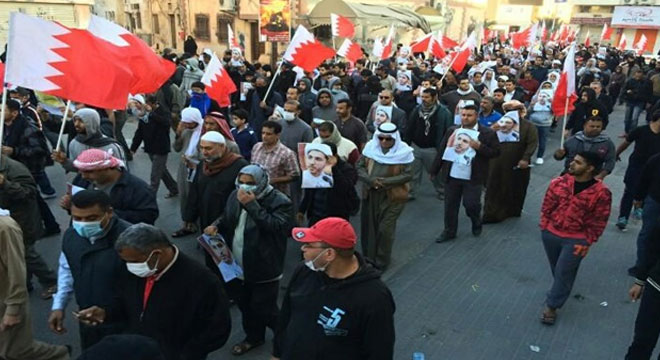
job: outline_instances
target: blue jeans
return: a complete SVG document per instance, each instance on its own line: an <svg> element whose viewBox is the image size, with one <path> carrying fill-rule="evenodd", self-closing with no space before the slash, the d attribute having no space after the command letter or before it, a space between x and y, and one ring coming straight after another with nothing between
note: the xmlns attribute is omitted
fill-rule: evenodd
<svg viewBox="0 0 660 360"><path fill-rule="evenodd" d="M624 125L626 135L631 131L637 127L638 121L641 113L644 109L646 103L640 102L627 102L626 107Z"/></svg>
<svg viewBox="0 0 660 360"><path fill-rule="evenodd" d="M644 201L642 219L642 226L637 238L637 256L636 267L638 267L644 263L647 249L647 240L660 214L660 202L656 201L649 196L648 195Z"/></svg>
<svg viewBox="0 0 660 360"><path fill-rule="evenodd" d="M536 125L536 126L538 133L538 145L537 156L538 158L542 158L544 154L545 151L548 134L550 130L550 126L542 126Z"/></svg>
<svg viewBox="0 0 660 360"><path fill-rule="evenodd" d="M46 173L43 169L42 171L34 173L32 173L32 175L35 180L35 181L43 194L48 195L54 194L56 191L52 186Z"/></svg>
<svg viewBox="0 0 660 360"><path fill-rule="evenodd" d="M573 239L560 237L544 229L542 235L543 243L553 276L554 280L551 289L547 294L546 305L551 308L556 309L561 308L568 298L572 289L581 261L586 255L590 246L587 241L583 239Z"/></svg>

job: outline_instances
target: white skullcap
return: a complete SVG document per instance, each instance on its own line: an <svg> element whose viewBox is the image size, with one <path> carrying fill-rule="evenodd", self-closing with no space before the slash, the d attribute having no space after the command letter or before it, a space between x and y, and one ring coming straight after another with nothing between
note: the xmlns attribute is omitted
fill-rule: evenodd
<svg viewBox="0 0 660 360"><path fill-rule="evenodd" d="M508 81L509 79L509 77L505 75L502 75L498 77L498 81L499 79L503 79L504 81Z"/></svg>
<svg viewBox="0 0 660 360"><path fill-rule="evenodd" d="M206 141L219 144L225 144L226 142L224 136L218 132L214 131L208 131L210 132L206 132L201 138L201 141Z"/></svg>
<svg viewBox="0 0 660 360"><path fill-rule="evenodd" d="M562 64L560 60L553 60L553 64L557 64L561 65Z"/></svg>
<svg viewBox="0 0 660 360"><path fill-rule="evenodd" d="M129 101L134 101L138 102L143 105L145 104L145 99L142 95L138 94L137 95L133 95L129 97Z"/></svg>
<svg viewBox="0 0 660 360"><path fill-rule="evenodd" d="M319 118L313 118L313 122L318 125L322 124L322 123L326 122L326 120Z"/></svg>
<svg viewBox="0 0 660 360"><path fill-rule="evenodd" d="M213 55L213 51L211 49L207 48L206 47L203 51L203 55L204 54L211 56Z"/></svg>
<svg viewBox="0 0 660 360"><path fill-rule="evenodd" d="M318 151L322 153L328 157L332 156L332 151L331 149L328 145L324 144L320 144L308 143L305 147L305 155L307 155L312 151Z"/></svg>

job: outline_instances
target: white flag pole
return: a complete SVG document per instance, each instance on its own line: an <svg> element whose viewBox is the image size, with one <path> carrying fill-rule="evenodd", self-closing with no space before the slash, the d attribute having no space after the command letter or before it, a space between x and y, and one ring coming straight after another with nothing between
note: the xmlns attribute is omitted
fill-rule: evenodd
<svg viewBox="0 0 660 360"><path fill-rule="evenodd" d="M58 139L55 147L54 152L58 152L60 148L60 145L62 140L63 134L67 119L67 116L70 110L71 100L67 100L66 107L62 118L62 122L59 133Z"/></svg>
<svg viewBox="0 0 660 360"><path fill-rule="evenodd" d="M457 53L456 55L451 61L448 65L447 69L439 81L442 85L442 83L447 73L449 72L453 65L459 54Z"/></svg>
<svg viewBox="0 0 660 360"><path fill-rule="evenodd" d="M3 89L2 96L2 107L0 111L0 145L2 144L4 137L4 130L5 114L7 98L7 93L8 89L2 83L2 91ZM0 165L2 165L2 161L0 156Z"/></svg>
<svg viewBox="0 0 660 360"><path fill-rule="evenodd" d="M282 58L275 73L272 78L268 88L263 99L262 99L265 103L267 99L267 98L270 93L275 82L275 81L280 73L282 64L284 61L284 59Z"/></svg>
<svg viewBox="0 0 660 360"><path fill-rule="evenodd" d="M569 104L570 96L567 96L565 103L563 119L562 126L561 136L560 145L560 149L562 149L564 144L565 139L565 135L567 119L568 106Z"/></svg>

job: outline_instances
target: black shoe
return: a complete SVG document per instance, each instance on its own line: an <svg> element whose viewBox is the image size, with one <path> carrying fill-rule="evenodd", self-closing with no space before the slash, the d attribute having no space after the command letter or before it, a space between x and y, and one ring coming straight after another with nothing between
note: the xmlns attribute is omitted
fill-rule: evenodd
<svg viewBox="0 0 660 360"><path fill-rule="evenodd" d="M482 232L482 224L478 224L480 225L474 226L472 228L472 234L476 237L480 236Z"/></svg>
<svg viewBox="0 0 660 360"><path fill-rule="evenodd" d="M637 267L635 266L631 267L627 270L629 276L634 277L636 277L637 269Z"/></svg>
<svg viewBox="0 0 660 360"><path fill-rule="evenodd" d="M447 231L445 230L436 238L435 242L437 243L441 243L446 242L452 240L456 238L456 236L455 234L451 234Z"/></svg>

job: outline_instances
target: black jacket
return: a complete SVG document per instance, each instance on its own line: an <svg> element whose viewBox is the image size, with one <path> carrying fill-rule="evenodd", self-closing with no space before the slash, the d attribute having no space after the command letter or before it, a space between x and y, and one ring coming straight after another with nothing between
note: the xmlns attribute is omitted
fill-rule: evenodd
<svg viewBox="0 0 660 360"><path fill-rule="evenodd" d="M642 260L641 264L637 267L635 276L639 281L644 282L648 280L652 280L655 284L660 285L660 217L659 217L652 228L647 241L647 247L645 253L646 253ZM648 283L646 286L650 286Z"/></svg>
<svg viewBox="0 0 660 360"><path fill-rule="evenodd" d="M74 281L73 286L77 304L82 309L95 305L103 307L109 306L114 295L113 285L120 274L127 269L114 247L115 242L121 233L128 228L131 224L114 216L110 220L110 227L107 233L92 244L88 239L82 238L71 226L66 230L62 239L62 251L68 262Z"/></svg>
<svg viewBox="0 0 660 360"><path fill-rule="evenodd" d="M298 211L305 214L310 221L310 225L321 219L328 217L339 217L348 220L352 214L356 214L359 209L359 200L355 186L357 179L357 172L355 168L344 161L339 160L337 164L332 167L333 187L328 189L316 188L312 188L304 189L304 194ZM316 213L322 209L322 213Z"/></svg>
<svg viewBox="0 0 660 360"><path fill-rule="evenodd" d="M471 163L471 173L470 184L474 184L485 185L488 178L489 164L489 160L500 155L500 144L496 133L492 129L479 124L478 129L479 133L478 140L481 144L478 150L476 150L476 155ZM441 177L444 182L448 181L450 172L453 162L447 161L442 159L443 151L439 151L435 159L430 174L435 175L441 172ZM441 149L445 149L448 142L449 138L457 127L453 126L447 132L442 143Z"/></svg>
<svg viewBox="0 0 660 360"><path fill-rule="evenodd" d="M24 116L19 114L10 127L5 125L2 143L3 146L13 147L13 151L10 157L24 164L33 173L42 172L46 164L46 159L48 155L48 146L44 135L29 119Z"/></svg>
<svg viewBox="0 0 660 360"><path fill-rule="evenodd" d="M120 321L126 324L127 333L143 335L152 338L158 342L166 360L198 360L205 359L207 354L223 346L229 337L231 326L231 320L229 312L229 303L218 279L201 264L179 251L178 257L172 266L154 284L145 309L143 311L143 301L146 279L137 277L125 271L119 280L112 305L106 308L106 321Z"/></svg>
<svg viewBox="0 0 660 360"><path fill-rule="evenodd" d="M231 193L235 188L235 182L239 171L249 163L241 157L228 167L224 169L217 174L208 176L203 173L203 160L198 166L193 181L189 186L189 195L183 212L182 217L185 222L196 222L199 218L200 229L204 229L223 214L228 199Z"/></svg>
<svg viewBox="0 0 660 360"><path fill-rule="evenodd" d="M647 79L637 80L633 78L629 78L626 82L622 90L622 94L623 98L628 102L645 103L651 101L653 92L652 83Z"/></svg>
<svg viewBox="0 0 660 360"><path fill-rule="evenodd" d="M138 149L141 143L144 142L144 149L147 154L165 155L170 152L170 137L171 113L163 106L159 106L149 114L147 123L139 119L137 129L134 135L130 150L134 152Z"/></svg>
<svg viewBox="0 0 660 360"><path fill-rule="evenodd" d="M361 268L354 274L343 280L330 279L325 273L312 271L303 265L299 266L293 274L283 301L274 343L273 355L279 358L289 360L392 360L395 336L393 315L395 310L395 304L390 291L380 279L380 273L356 253Z"/></svg>
<svg viewBox="0 0 660 360"><path fill-rule="evenodd" d="M136 224L142 222L149 224L153 224L159 215L159 211L155 194L143 180L125 171L110 191L111 205L115 214L120 218L132 224ZM94 185L84 179L79 175L71 182L75 185L87 189L94 189Z"/></svg>
<svg viewBox="0 0 660 360"><path fill-rule="evenodd" d="M243 234L243 258L239 260L243 268L245 282L260 282L275 279L282 273L287 240L290 236L293 225L293 208L291 200L285 195L274 189L262 198L243 205L237 200L237 191L235 190L229 195L223 215L218 223L219 232L224 236L228 246L232 249L234 233L243 209L247 211L247 218Z"/></svg>
<svg viewBox="0 0 660 360"><path fill-rule="evenodd" d="M419 110L422 105L418 105L409 115L409 119L406 125L405 135L403 139L408 144L414 144L422 148L432 148L441 149L441 142L448 128L452 126L453 122L453 118L446 105L438 104L435 111L430 115L428 120L430 124L428 132L426 130L426 120L421 117Z"/></svg>
<svg viewBox="0 0 660 360"><path fill-rule="evenodd" d="M591 117L595 113L603 119L603 129L607 128L609 117L609 112L606 106L598 101L594 89L587 88L582 91L587 93L588 99L586 103L578 99L575 104L575 108L567 121L566 128L571 130L571 136L583 130L584 124L587 118Z"/></svg>
<svg viewBox="0 0 660 360"><path fill-rule="evenodd" d="M0 207L9 210L11 216L19 225L23 233L23 238L24 244L29 245L34 243L42 234L42 221L36 197L38 191L37 186L32 176L27 168L21 163L11 159L4 155L0 155L0 172L4 177L4 182L0 187Z"/></svg>

